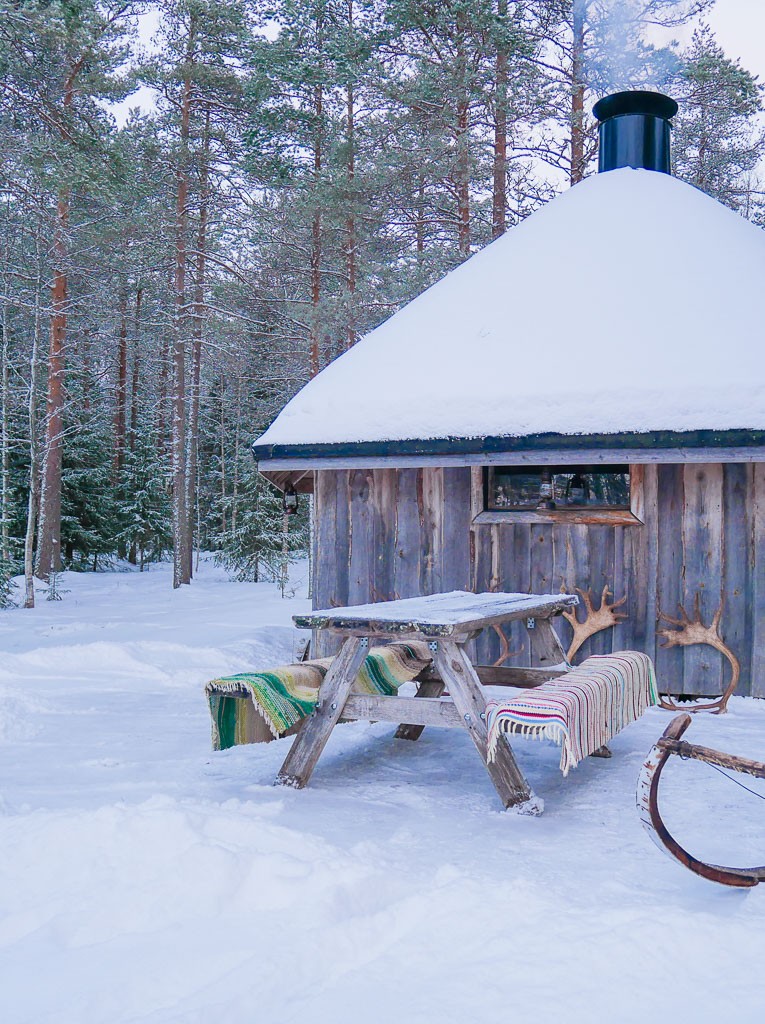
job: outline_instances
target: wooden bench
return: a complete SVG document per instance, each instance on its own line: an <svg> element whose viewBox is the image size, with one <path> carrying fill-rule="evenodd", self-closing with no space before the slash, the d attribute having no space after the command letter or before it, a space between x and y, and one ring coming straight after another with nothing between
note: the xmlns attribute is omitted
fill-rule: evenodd
<svg viewBox="0 0 765 1024"><path fill-rule="evenodd" d="M413 739L428 725L464 728L468 732L505 807L514 807L524 813L539 814L543 805L524 778L505 736L499 739L495 758L489 760L484 683L533 686L570 669L564 650L551 624L554 616L579 603L577 595L473 594L466 591L359 606L322 610L293 618L299 628L328 631L343 638L343 643L321 686L317 710L300 729L276 779L278 783L300 788L306 785L335 725L342 719L405 722L398 734ZM433 674L421 681L417 697L352 695L353 682L373 638L427 641L433 657ZM482 669L483 681L468 655L467 645L483 629L520 619L526 628L534 666L527 669Z"/></svg>

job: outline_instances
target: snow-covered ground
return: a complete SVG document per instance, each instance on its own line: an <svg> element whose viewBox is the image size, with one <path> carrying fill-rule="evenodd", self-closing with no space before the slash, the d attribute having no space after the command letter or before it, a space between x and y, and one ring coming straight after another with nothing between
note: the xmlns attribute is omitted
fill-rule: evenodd
<svg viewBox="0 0 765 1024"><path fill-rule="evenodd" d="M270 585L236 584L207 563L192 586L172 593L166 565L146 573L66 574L64 601L0 613L0 1020L5 1024L198 1024L246 1022L320 1024L482 1024L486 1022L642 1022L667 1014L701 1022L761 1023L765 1014L765 885L745 893L705 883L660 854L640 828L633 794L640 761L669 718L655 708L613 741L613 760L589 760L564 780L558 770L558 748L515 740L520 761L547 808L538 820L503 812L466 734L430 729L414 744L393 739L393 726L356 723L336 730L307 790L296 792L271 786L290 740L212 754L203 685L208 677L290 661L297 638L289 616L308 607L304 599L280 600ZM765 805L702 764L673 761L666 772L666 821L696 854L727 864L765 863ZM758 759L765 758L765 703L735 698L726 717L698 715L687 738Z"/></svg>

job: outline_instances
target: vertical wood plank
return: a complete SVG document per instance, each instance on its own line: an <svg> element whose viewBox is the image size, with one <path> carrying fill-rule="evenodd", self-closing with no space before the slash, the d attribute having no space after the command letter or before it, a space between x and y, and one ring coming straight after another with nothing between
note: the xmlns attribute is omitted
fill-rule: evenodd
<svg viewBox="0 0 765 1024"><path fill-rule="evenodd" d="M339 473L332 471L318 471L315 476L314 512L315 516L313 578L313 592L312 601L314 609L331 607L337 598L336 588L338 569L347 558L347 553L336 549L337 492L336 479ZM315 657L323 657L333 653L333 646L324 631L312 631L311 654Z"/></svg>
<svg viewBox="0 0 765 1024"><path fill-rule="evenodd" d="M371 495L373 518L374 574L370 589L375 601L391 600L401 596L396 593L394 582L397 488L397 475L395 469L377 469L372 472L374 482Z"/></svg>
<svg viewBox="0 0 765 1024"><path fill-rule="evenodd" d="M634 568L626 582L630 595L627 604L631 622L629 648L645 651L656 661L656 634L658 591L658 525L659 517L658 494L658 468L655 464L643 467L643 505L641 518L643 525L631 528L625 538L630 546L629 564Z"/></svg>
<svg viewBox="0 0 765 1024"><path fill-rule="evenodd" d="M413 469L398 470L394 572L394 589L403 598L419 596L420 576L420 555L421 543L420 520L417 496L417 483L419 470Z"/></svg>
<svg viewBox="0 0 765 1024"><path fill-rule="evenodd" d="M614 531L614 545L612 587L614 594L614 601L627 597L626 602L619 610L629 617L615 624L611 632L611 652L615 651L629 649L629 641L631 625L629 619L632 613L630 588L627 584L628 572L634 571L631 563L628 570L627 563L630 557L630 546L625 535L628 531L642 529L642 526L616 527Z"/></svg>
<svg viewBox="0 0 765 1024"><path fill-rule="evenodd" d="M543 594L552 593L559 589L555 585L553 574L554 564L553 537L553 530L551 526L546 524L531 524L530 529L530 584L532 593Z"/></svg>
<svg viewBox="0 0 765 1024"><path fill-rule="evenodd" d="M682 530L684 503L683 498L683 466L667 464L658 466L658 493L657 525L658 545L656 575L657 609L675 617L684 597L683 586L683 541ZM663 692L683 693L683 656L681 648L667 648L656 646L656 666L659 689Z"/></svg>
<svg viewBox="0 0 765 1024"><path fill-rule="evenodd" d="M443 509L443 521L441 559L442 563L441 579L444 591L470 590L470 547L471 473L469 467L444 468L442 493Z"/></svg>
<svg viewBox="0 0 765 1024"><path fill-rule="evenodd" d="M653 656L653 635L649 641L646 635L646 620L649 589L648 582L648 533L653 535L652 549L655 553L656 541L654 532L656 528L656 479L655 466L630 465L631 511L638 521L635 525L614 528L614 543L612 587L615 600L627 597L620 609L627 617L612 628L612 651L628 649L643 650ZM650 591L655 601L655 586Z"/></svg>
<svg viewBox="0 0 765 1024"><path fill-rule="evenodd" d="M750 693L752 676L752 620L750 598L752 577L751 548L751 533L753 468L751 464L730 463L723 466L723 580L722 591L725 603L721 626L721 636L741 662L741 677L736 693L743 694ZM729 668L726 661L723 671L723 685L727 685Z"/></svg>
<svg viewBox="0 0 765 1024"><path fill-rule="evenodd" d="M490 590L493 542L491 528L485 524L473 524L471 529L472 535L471 555L473 563L473 576L471 588L476 594ZM491 664L495 657L491 635L494 631L482 630L475 642L475 659L478 664Z"/></svg>
<svg viewBox="0 0 765 1024"><path fill-rule="evenodd" d="M443 469L427 467L421 471L421 484L418 496L422 529L422 536L420 574L420 593L426 595L441 592L441 576L442 566L441 561L443 546L442 528L443 524Z"/></svg>
<svg viewBox="0 0 765 1024"><path fill-rule="evenodd" d="M518 524L514 526L502 525L499 529L498 543L500 550L500 589L504 592L525 594L530 592L530 533L528 524ZM513 621L503 625L511 651L523 651L505 664L513 666L530 666L531 653L526 629L523 621Z"/></svg>
<svg viewBox="0 0 765 1024"><path fill-rule="evenodd" d="M335 504L336 512L334 524L334 549L336 553L334 596L338 605L342 606L349 603L349 572L351 537L350 517L351 513L350 502L349 471L343 470L334 473L335 481Z"/></svg>
<svg viewBox="0 0 765 1024"><path fill-rule="evenodd" d="M720 604L723 560L722 537L723 470L720 464L688 464L683 467L683 508L682 531L683 557L683 605L692 619L696 595L700 595L700 612L704 625L709 625ZM683 647L684 661L683 692L688 694L717 695L722 692L722 676L723 658L706 644Z"/></svg>
<svg viewBox="0 0 765 1024"><path fill-rule="evenodd" d="M555 579L569 593L574 593L577 587L585 591L591 587L590 548L590 536L592 527L579 524L554 527ZM562 618L558 626L564 646L568 650L572 637L572 632L568 623ZM580 649L575 658L577 664L589 654L589 639Z"/></svg>
<svg viewBox="0 0 765 1024"><path fill-rule="evenodd" d="M603 589L607 585L614 592L614 527L596 526L589 529L590 584L595 602L599 602ZM588 654L600 655L610 653L613 648L613 629L609 628L594 635L583 648L588 647Z"/></svg>
<svg viewBox="0 0 765 1024"><path fill-rule="evenodd" d="M752 653L751 696L765 697L765 464L757 463L753 465L752 508L751 581L752 634L753 638Z"/></svg>
<svg viewBox="0 0 765 1024"><path fill-rule="evenodd" d="M350 517L350 546L348 600L351 605L365 603L372 600L372 585L375 571L373 520L373 474L371 470L360 469L351 471L349 475Z"/></svg>

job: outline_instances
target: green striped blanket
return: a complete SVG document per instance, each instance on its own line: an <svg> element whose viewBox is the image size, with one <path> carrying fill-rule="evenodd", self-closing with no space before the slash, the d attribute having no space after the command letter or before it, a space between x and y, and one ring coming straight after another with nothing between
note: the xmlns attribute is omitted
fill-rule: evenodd
<svg viewBox="0 0 765 1024"><path fill-rule="evenodd" d="M319 688L333 659L325 658L290 665L263 672L243 673L210 681L205 688L212 721L213 749L220 750L244 743L263 742L297 731L300 722L312 712L318 699ZM412 680L430 663L431 657L426 642L396 643L372 648L363 663L354 685L354 692L366 694L393 695L401 684Z"/></svg>

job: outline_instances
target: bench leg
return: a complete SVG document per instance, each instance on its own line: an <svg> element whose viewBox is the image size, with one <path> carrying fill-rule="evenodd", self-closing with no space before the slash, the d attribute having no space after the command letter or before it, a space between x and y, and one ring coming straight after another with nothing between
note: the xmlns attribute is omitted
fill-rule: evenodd
<svg viewBox="0 0 765 1024"><path fill-rule="evenodd" d="M345 704L359 670L368 652L368 640L351 637L345 641L340 652L333 661L319 690L319 703L315 712L304 721L277 776L275 784L287 785L296 788L303 788L307 783L334 727L340 718Z"/></svg>
<svg viewBox="0 0 765 1024"><path fill-rule="evenodd" d="M444 683L439 680L426 680L419 684L416 696L424 698L428 697L433 698L440 697L443 693L445 689ZM396 738L414 741L418 739L422 733L425 726L402 723L396 731L395 736Z"/></svg>
<svg viewBox="0 0 765 1024"><path fill-rule="evenodd" d="M473 741L505 808L514 807L523 813L540 814L544 803L534 795L518 765L505 735L500 737L495 760L488 762L488 736L485 717L486 701L479 679L464 649L454 641L440 641L434 652L434 665L447 687L466 728Z"/></svg>

